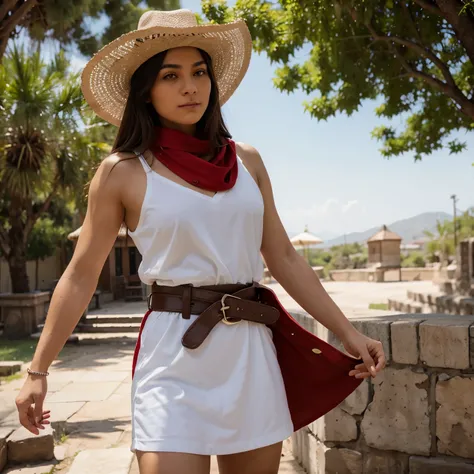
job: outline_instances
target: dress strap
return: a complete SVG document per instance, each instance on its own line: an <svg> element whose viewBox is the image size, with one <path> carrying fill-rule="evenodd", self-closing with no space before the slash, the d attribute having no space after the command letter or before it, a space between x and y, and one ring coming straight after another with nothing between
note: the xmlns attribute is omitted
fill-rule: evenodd
<svg viewBox="0 0 474 474"><path fill-rule="evenodd" d="M146 173L147 173L153 170L151 168L142 154L136 151L134 153L136 154L144 169Z"/></svg>

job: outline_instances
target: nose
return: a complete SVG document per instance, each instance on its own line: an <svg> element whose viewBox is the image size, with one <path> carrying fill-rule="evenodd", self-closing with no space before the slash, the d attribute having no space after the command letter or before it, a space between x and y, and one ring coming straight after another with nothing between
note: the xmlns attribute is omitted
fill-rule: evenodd
<svg viewBox="0 0 474 474"><path fill-rule="evenodd" d="M196 94L197 91L197 87L195 82L193 78L189 78L184 81L182 91L183 95L187 96L191 95Z"/></svg>

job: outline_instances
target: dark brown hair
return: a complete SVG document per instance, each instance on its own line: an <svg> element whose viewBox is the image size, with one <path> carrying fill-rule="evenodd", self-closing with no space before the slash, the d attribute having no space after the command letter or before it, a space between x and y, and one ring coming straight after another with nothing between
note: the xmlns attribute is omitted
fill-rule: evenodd
<svg viewBox="0 0 474 474"><path fill-rule="evenodd" d="M125 151L129 152L136 151L141 153L150 147L154 140L155 132L154 128L160 125L159 116L151 103L147 102L151 89L162 66L168 49L155 55L140 66L132 76L129 95L124 111L123 117L113 146L112 153ZM198 49L206 64L211 82L211 89L208 107L200 120L196 125L196 134L198 138L210 140L211 146L211 156L214 156L216 148L223 145L226 138L232 138L223 120L219 100L219 92L210 57L205 51Z"/></svg>

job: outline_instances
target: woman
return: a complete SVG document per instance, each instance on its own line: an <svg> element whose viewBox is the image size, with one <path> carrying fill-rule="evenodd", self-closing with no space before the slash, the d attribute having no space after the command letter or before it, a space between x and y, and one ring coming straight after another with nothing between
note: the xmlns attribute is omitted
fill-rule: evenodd
<svg viewBox="0 0 474 474"><path fill-rule="evenodd" d="M55 290L46 323L25 383L17 399L20 423L35 434L49 422L50 411L43 411L47 370L70 335L91 298L104 263L123 221L143 257L139 272L142 281L154 287L134 357L132 393L132 450L137 453L141 474L208 473L211 453L217 455L222 474L277 473L283 440L290 436L294 429L270 326L278 319L278 311L258 296L267 294L255 282L261 280L263 268L260 251L270 271L300 305L341 338L348 352L363 359L348 375L360 379L376 375L386 364L381 344L357 332L326 293L314 272L294 250L276 212L270 181L259 153L249 145L233 143L221 115L220 106L231 96L245 74L250 59L251 39L243 21L224 25L197 26L192 12L180 10L172 12L148 12L141 17L138 30L123 36L108 45L90 60L83 73L83 94L99 116L120 127L111 155L104 159L91 183L87 213L75 253Z"/></svg>

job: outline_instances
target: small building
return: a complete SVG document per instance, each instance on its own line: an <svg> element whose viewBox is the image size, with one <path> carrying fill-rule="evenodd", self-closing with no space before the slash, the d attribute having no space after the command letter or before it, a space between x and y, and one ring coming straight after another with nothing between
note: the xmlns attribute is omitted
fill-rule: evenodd
<svg viewBox="0 0 474 474"><path fill-rule="evenodd" d="M402 238L398 235L388 229L384 224L380 231L367 240L368 249L368 267L376 268L381 274L377 277L377 281L383 281L383 274L385 270L391 270L398 269L401 282L401 246Z"/></svg>
<svg viewBox="0 0 474 474"><path fill-rule="evenodd" d="M138 276L138 268L141 262L142 257L131 238L127 232L126 226L122 223L113 247L105 262L99 278L97 290L106 293L112 293L114 300L121 299L129 300L136 299L143 299L146 291ZM68 239L73 241L76 245L82 226L77 229L68 235Z"/></svg>

